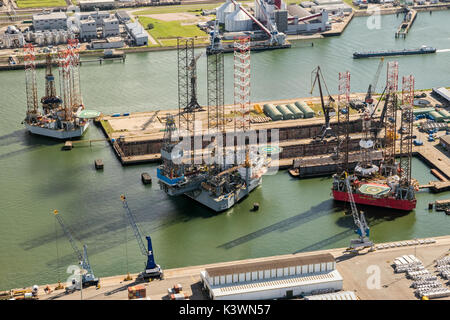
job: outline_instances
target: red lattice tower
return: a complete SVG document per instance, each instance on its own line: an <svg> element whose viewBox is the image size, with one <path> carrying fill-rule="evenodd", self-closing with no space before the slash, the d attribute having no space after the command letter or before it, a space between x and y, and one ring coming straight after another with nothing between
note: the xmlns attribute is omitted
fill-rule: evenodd
<svg viewBox="0 0 450 320"><path fill-rule="evenodd" d="M338 91L339 89L338 102L338 108L337 112L338 118L337 131L337 135L338 139L336 151L337 151L337 173L340 174L344 172L348 172L349 138L349 110L350 88L350 74L347 70L346 72L340 72L339 74ZM347 112L342 112L345 108Z"/></svg>
<svg viewBox="0 0 450 320"><path fill-rule="evenodd" d="M35 57L35 52L34 47L30 42L24 46L24 60L26 79L26 84L27 106L27 112L36 114L38 107L37 86L36 79L36 75L35 68L36 70Z"/></svg>
<svg viewBox="0 0 450 320"><path fill-rule="evenodd" d="M78 44L79 44L78 39L68 39L68 50L70 58L71 78L71 83L72 107L74 108L75 112L80 106L83 107L82 99L81 95L80 78L80 74L79 69L80 63Z"/></svg>
<svg viewBox="0 0 450 320"><path fill-rule="evenodd" d="M234 41L234 99L235 111L237 115L235 118L235 130L239 130L246 131L250 129L250 82L251 72L250 63L250 37L241 37Z"/></svg>
<svg viewBox="0 0 450 320"><path fill-rule="evenodd" d="M387 65L387 84L386 82L388 92L397 92L398 90L398 62L396 61L389 61Z"/></svg>
<svg viewBox="0 0 450 320"><path fill-rule="evenodd" d="M338 88L339 90L339 94L338 99L339 105L344 104L348 104L350 99L350 73L351 72L348 71L344 72L340 72L339 75L339 84Z"/></svg>
<svg viewBox="0 0 450 320"><path fill-rule="evenodd" d="M413 105L414 95L414 88L415 80L413 75L408 75L410 76L403 76L402 81L402 104L405 105L411 106Z"/></svg>
<svg viewBox="0 0 450 320"><path fill-rule="evenodd" d="M72 88L71 65L70 50L68 47L67 49L58 51L59 73L60 86L62 102L63 107L65 111L65 121L72 119Z"/></svg>

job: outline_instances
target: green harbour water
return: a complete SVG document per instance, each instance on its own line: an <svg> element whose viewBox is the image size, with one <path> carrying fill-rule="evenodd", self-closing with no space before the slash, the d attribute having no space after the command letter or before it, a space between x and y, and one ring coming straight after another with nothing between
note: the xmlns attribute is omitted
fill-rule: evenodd
<svg viewBox="0 0 450 320"><path fill-rule="evenodd" d="M25 76L23 71L0 72L0 290L36 284L54 283L67 278L66 267L77 262L69 243L56 223L52 211L57 209L78 240L88 245L89 259L97 277L127 273L125 253L128 249L129 272L138 272L143 269L145 257L140 254L137 244L124 218L120 195L124 193L142 231L152 236L156 261L164 268L170 268L346 246L355 235L351 216L344 215L345 208L334 203L330 194L331 178L293 180L286 171L263 177L263 184L246 199L224 213L216 214L184 197L171 198L159 189L156 179L156 163L122 167L107 142L77 145L72 151L62 152L60 142L29 135L21 124L25 114ZM394 39L394 33L402 18L394 15L381 16L381 30L367 30L365 18L354 18L342 36L310 41L295 41L291 49L252 53L252 101L284 99L309 96L311 70L320 63L331 93L337 93L337 72L349 70L351 75L352 92L364 92L376 71L379 59L352 59L352 53L356 50L414 48L425 44L443 51L429 55L388 58L384 61L399 60L400 75L415 74L417 90L450 85L450 49L450 11L419 13L406 39ZM176 51L128 54L125 63L86 64L81 67L82 91L86 107L106 114L177 108L177 82ZM450 218L441 212L428 211L428 202L449 197L450 192L435 194L421 191L417 193L417 209L406 214L374 208L365 209L373 240L378 242L447 235L450 228ZM206 103L206 59L204 55L198 62L199 98L201 105ZM426 165L418 159L413 159L413 175L421 184L435 179ZM225 57L226 103L232 103L232 54ZM102 131L92 124L83 139L103 139ZM143 185L140 178L141 172L148 172L153 178L153 185ZM44 91L44 69L37 70L40 97ZM94 159L103 159L105 166L103 171L94 170ZM250 212L254 202L260 202L260 211ZM385 80L385 67L379 81L379 88ZM59 254L59 269L57 265L57 246Z"/></svg>

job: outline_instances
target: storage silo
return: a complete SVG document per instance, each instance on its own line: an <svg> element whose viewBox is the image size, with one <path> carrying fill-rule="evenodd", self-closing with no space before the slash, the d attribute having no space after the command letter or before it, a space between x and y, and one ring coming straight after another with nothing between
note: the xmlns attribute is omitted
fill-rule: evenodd
<svg viewBox="0 0 450 320"><path fill-rule="evenodd" d="M225 19L225 31L232 32L248 31L252 30L252 27L253 23L249 16L246 15L240 8L241 4L238 4L234 12L228 15Z"/></svg>
<svg viewBox="0 0 450 320"><path fill-rule="evenodd" d="M216 9L216 19L219 23L220 24L225 24L225 20L227 16L235 11L235 7L234 3L231 2L231 0L227 0L226 2Z"/></svg>
<svg viewBox="0 0 450 320"><path fill-rule="evenodd" d="M294 118L294 114L284 105L277 105L276 107L280 113L282 113L284 121L285 120L295 119Z"/></svg>
<svg viewBox="0 0 450 320"><path fill-rule="evenodd" d="M281 120L283 120L283 116L273 104L264 104L263 109L265 114L269 117L274 121Z"/></svg>
<svg viewBox="0 0 450 320"><path fill-rule="evenodd" d="M310 118L314 117L314 112L306 103L299 101L298 100L295 104L304 114L304 118Z"/></svg>
<svg viewBox="0 0 450 320"><path fill-rule="evenodd" d="M304 118L304 115L302 111L296 106L292 104L287 104L286 107L294 114L294 118L297 119Z"/></svg>

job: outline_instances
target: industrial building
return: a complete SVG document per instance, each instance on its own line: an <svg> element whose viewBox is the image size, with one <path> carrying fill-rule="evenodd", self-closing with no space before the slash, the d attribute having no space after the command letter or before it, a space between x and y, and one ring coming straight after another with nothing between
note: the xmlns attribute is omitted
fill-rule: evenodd
<svg viewBox="0 0 450 320"><path fill-rule="evenodd" d="M440 138L440 142L439 142L442 147L447 151L449 151L450 149L450 135L445 135L441 137Z"/></svg>
<svg viewBox="0 0 450 320"><path fill-rule="evenodd" d="M1 39L4 47L7 48L18 48L22 47L25 43L25 39L23 33L15 26L8 26L7 29L3 35Z"/></svg>
<svg viewBox="0 0 450 320"><path fill-rule="evenodd" d="M95 20L97 27L98 27L102 26L103 22L104 19L108 19L112 16L108 11L104 11L94 10L95 11L85 12L78 12L74 14L74 19L77 21L87 20L87 19L91 18Z"/></svg>
<svg viewBox="0 0 450 320"><path fill-rule="evenodd" d="M122 48L124 45L124 40L120 37L110 37L105 39L99 40L92 40L90 44L90 49L109 49Z"/></svg>
<svg viewBox="0 0 450 320"><path fill-rule="evenodd" d="M112 16L109 18L103 19L102 32L102 34L103 38L119 36L120 34L119 22L117 18L116 18Z"/></svg>
<svg viewBox="0 0 450 320"><path fill-rule="evenodd" d="M36 31L43 30L67 30L67 15L63 12L55 12L47 13L43 12L45 13L40 13L33 15L32 21L34 30Z"/></svg>
<svg viewBox="0 0 450 320"><path fill-rule="evenodd" d="M300 3L300 7L310 10L311 13L318 13L325 9L329 14L350 13L352 12L352 7L345 3L341 0L316 0L312 1L305 1Z"/></svg>
<svg viewBox="0 0 450 320"><path fill-rule="evenodd" d="M137 21L136 22L130 23L125 24L125 27L129 35L132 39L133 43L137 46L143 46L148 44L148 35L147 33L141 24Z"/></svg>
<svg viewBox="0 0 450 320"><path fill-rule="evenodd" d="M79 0L79 5L81 10L84 11L92 10L97 9L103 10L114 9L115 7L115 1L113 0Z"/></svg>
<svg viewBox="0 0 450 320"><path fill-rule="evenodd" d="M94 10L96 11L84 12L78 12L68 19L68 25L70 30L74 33L78 33L80 40L84 41L88 41L92 39L96 39L98 36L98 29L101 29L101 38L115 37L120 35L120 27L119 20L112 14L106 11Z"/></svg>
<svg viewBox="0 0 450 320"><path fill-rule="evenodd" d="M305 300L358 300L354 292L352 291L344 291L340 292L331 293L316 295L311 296L307 296L306 295Z"/></svg>
<svg viewBox="0 0 450 320"><path fill-rule="evenodd" d="M311 12L297 5L287 5L281 0L255 0L254 5L254 16L253 18L243 11L241 5L230 0L229 0L216 9L216 15L218 23L224 25L226 32L233 32L252 31L255 26L269 26L273 24L270 28L275 29L279 32L288 34L309 33L325 31L331 28L328 18L328 10L316 10ZM339 0L329 0L336 4L343 3ZM310 6L317 6L317 3L311 2Z"/></svg>
<svg viewBox="0 0 450 320"><path fill-rule="evenodd" d="M129 22L131 19L129 15L126 11L117 11L115 14L116 18L118 19L120 23L124 24Z"/></svg>
<svg viewBox="0 0 450 320"><path fill-rule="evenodd" d="M260 262L252 262L228 266L207 268L201 272L201 277L204 288L208 291L210 298L216 300L256 300L282 298L325 292L342 291L343 278L336 269L336 263L334 258L330 253L305 256L297 256Z"/></svg>
<svg viewBox="0 0 450 320"><path fill-rule="evenodd" d="M433 87L432 92L444 101L449 104L450 104L450 91L444 87L439 87L441 88L434 88Z"/></svg>

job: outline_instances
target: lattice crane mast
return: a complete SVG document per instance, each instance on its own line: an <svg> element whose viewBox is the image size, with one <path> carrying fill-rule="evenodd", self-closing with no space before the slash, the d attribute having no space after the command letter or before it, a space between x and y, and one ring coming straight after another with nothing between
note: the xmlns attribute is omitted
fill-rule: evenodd
<svg viewBox="0 0 450 320"><path fill-rule="evenodd" d="M142 254L147 257L147 261L145 266L145 270L139 274L138 279L140 278L144 280L151 278L163 278L163 272L159 265L155 263L151 240L150 236L146 236L147 244L147 249L145 246L142 238L141 233L135 221L132 213L128 205L125 195L121 195L121 198L126 217L127 217L128 221L132 228Z"/></svg>
<svg viewBox="0 0 450 320"><path fill-rule="evenodd" d="M356 206L354 199L350 182L350 176L346 175L345 181L352 214L354 222L357 228L356 232L359 236L359 239L351 239L349 250L357 250L361 248L366 248L368 247L373 248L373 242L369 240L370 230L366 220L363 212L359 212Z"/></svg>

